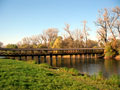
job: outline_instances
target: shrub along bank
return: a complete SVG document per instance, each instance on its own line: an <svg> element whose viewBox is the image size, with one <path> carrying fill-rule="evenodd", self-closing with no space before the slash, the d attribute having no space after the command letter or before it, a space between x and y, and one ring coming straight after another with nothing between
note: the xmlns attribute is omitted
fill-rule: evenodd
<svg viewBox="0 0 120 90"><path fill-rule="evenodd" d="M113 58L119 60L120 60L120 48L118 47L114 47L112 42L110 42L106 44L105 47L105 51L104 52L105 58Z"/></svg>

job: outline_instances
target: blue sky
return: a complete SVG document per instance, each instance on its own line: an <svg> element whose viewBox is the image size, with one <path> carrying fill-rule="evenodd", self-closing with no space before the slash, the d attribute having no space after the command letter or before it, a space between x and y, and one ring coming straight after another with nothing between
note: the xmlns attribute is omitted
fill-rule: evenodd
<svg viewBox="0 0 120 90"><path fill-rule="evenodd" d="M82 28L82 21L85 20L88 22L87 24L90 29L91 29L90 34L91 39L95 39L96 37L96 33L95 35L96 29L96 28L94 24L94 21L96 21L98 13L98 10L105 8L112 8L116 6L120 6L120 0L0 0L0 41L4 43L5 44L12 43L16 43L22 39L24 37L40 34L42 31L52 27L60 29L59 30L59 34L65 33L64 32L63 27L64 29L64 23L68 23L71 25L71 29L73 30L76 28Z"/></svg>

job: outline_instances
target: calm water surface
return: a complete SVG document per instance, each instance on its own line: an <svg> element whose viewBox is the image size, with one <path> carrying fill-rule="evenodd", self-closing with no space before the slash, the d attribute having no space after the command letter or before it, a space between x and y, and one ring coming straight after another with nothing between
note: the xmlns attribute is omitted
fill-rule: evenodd
<svg viewBox="0 0 120 90"><path fill-rule="evenodd" d="M115 74L118 75L120 75L120 60L118 61L119 60L114 60L110 59L112 60L97 59L89 59L85 58L87 59L75 58L77 59L73 58L72 59L68 58L58 58L57 62L55 58L53 58L52 66L55 67L63 67L74 68L78 70L79 70L80 73L86 73L90 75L97 74L100 72L102 72L105 77L108 77ZM48 59L47 58L47 63L51 64L50 63L50 60Z"/></svg>

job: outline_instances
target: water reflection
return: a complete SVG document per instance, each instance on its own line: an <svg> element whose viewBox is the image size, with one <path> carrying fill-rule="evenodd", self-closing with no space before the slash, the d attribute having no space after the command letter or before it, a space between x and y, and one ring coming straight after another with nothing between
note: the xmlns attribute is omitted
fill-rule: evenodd
<svg viewBox="0 0 120 90"><path fill-rule="evenodd" d="M120 61L115 60L111 60L97 59L92 58L94 59L83 58L85 59L76 57L69 58L63 57L61 59L61 55L60 57L59 55L56 61L56 57L53 57L52 64L53 67L61 67L76 68L78 70L79 70L80 73L86 73L90 75L97 74L100 72L102 72L105 77L108 77L114 74L120 75ZM48 64L52 63L50 62L50 58L48 56L47 59L46 58ZM44 62L44 61L45 60L41 61Z"/></svg>

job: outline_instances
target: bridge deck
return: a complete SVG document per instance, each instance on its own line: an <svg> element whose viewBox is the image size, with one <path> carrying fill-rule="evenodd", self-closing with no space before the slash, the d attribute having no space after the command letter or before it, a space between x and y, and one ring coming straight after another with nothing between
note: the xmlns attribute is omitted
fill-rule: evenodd
<svg viewBox="0 0 120 90"><path fill-rule="evenodd" d="M51 49L45 48L28 48L30 49L26 48L20 48L16 49L6 48L0 48L0 56L37 56L42 55L40 56L47 55L66 55L81 54L103 54L104 53L104 49L102 48L71 48L59 49L55 48L57 49L53 49L49 48Z"/></svg>

